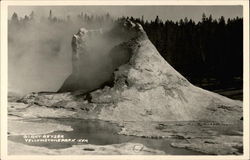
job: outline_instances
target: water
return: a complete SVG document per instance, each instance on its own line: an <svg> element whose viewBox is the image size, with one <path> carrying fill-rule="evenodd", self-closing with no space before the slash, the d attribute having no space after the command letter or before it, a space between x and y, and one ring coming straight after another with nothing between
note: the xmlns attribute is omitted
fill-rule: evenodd
<svg viewBox="0 0 250 160"><path fill-rule="evenodd" d="M175 148L170 146L170 142L179 141L175 139L158 139L144 138L133 136L120 135L116 134L122 129L115 124L108 122L96 120L92 120L70 119L44 119L37 122L49 122L58 123L71 126L73 129L73 131L55 131L46 135L64 135L64 138L77 139L87 139L89 144L102 145L118 144L128 142L136 143L140 143L150 148L160 150L164 152L169 155L198 155L202 153L180 148ZM28 145L45 147L51 149L58 149L71 147L72 145L83 144L87 144L82 142L74 142L60 143L52 142L48 143L44 142L29 143L24 140L23 136L9 136L8 140L10 140Z"/></svg>

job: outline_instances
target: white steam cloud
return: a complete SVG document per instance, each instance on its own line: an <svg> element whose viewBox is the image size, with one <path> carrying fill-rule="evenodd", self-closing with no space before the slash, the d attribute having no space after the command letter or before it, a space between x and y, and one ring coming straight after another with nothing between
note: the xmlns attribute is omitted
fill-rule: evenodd
<svg viewBox="0 0 250 160"><path fill-rule="evenodd" d="M20 22L16 24L12 22L9 23L8 44L8 74L9 92L17 92L23 94L40 91L50 91L54 92L58 90L66 79L72 72L72 60L71 62L72 53L71 42L73 34L77 32L80 27L84 27L88 29L96 29L94 24L86 24L75 22L70 23L68 22L61 22L51 23L46 20L40 22L30 21L26 23ZM115 40L107 41L107 38L103 39L94 39L87 44L96 50L96 51L87 55L84 63L86 63L86 68L80 68L84 71L86 79L86 83L90 88L107 80L112 73L112 60L107 56L108 52L112 47L120 42L119 40ZM106 29L111 27L111 23L108 23L103 26Z"/></svg>

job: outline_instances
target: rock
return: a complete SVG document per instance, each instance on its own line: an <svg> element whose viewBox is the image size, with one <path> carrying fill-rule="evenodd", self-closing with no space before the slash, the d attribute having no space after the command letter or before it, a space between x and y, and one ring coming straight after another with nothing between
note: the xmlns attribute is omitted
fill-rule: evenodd
<svg viewBox="0 0 250 160"><path fill-rule="evenodd" d="M96 149L90 148L85 148L82 150L89 151L94 151Z"/></svg>
<svg viewBox="0 0 250 160"><path fill-rule="evenodd" d="M133 38L128 41L123 43L127 48L126 49L132 51L132 56L127 64L122 65L114 73L114 86L107 91L99 91L98 95L93 92L91 93L93 102L102 103L107 95L113 98L107 101L114 104L116 108L108 107L103 108L99 118L107 120L119 121L130 120L139 121L143 120L156 121L166 121L170 120L181 121L199 120L226 121L233 121L238 119L242 114L242 102L236 101L230 99L194 86L175 70L164 60L150 41L145 35L145 32L139 32L144 36L140 36L137 38ZM150 114L144 114L145 110L150 110ZM210 108L215 108L214 112L209 111ZM226 106L226 111L225 108L220 106Z"/></svg>
<svg viewBox="0 0 250 160"><path fill-rule="evenodd" d="M61 87L57 92L66 92L70 91L83 90L86 92L96 89L102 86L107 84L108 82L113 80L111 74L109 75L97 84L94 84L93 79L89 82L93 84L88 84L89 78L87 77L91 75L93 71L87 71L90 69L95 70L96 66L98 64L90 64L89 62L93 56L93 55L97 56L101 56L100 52L111 52L106 57L111 57L112 61L112 69L111 66L102 66L107 70L103 72L113 72L113 69L120 65L125 63L129 61L130 55L130 51L125 49L130 49L125 44L121 44L117 46L115 46L113 41L117 41L116 38L111 39L104 35L101 30L88 30L84 28L80 28L77 34L73 35L71 44L72 48L72 73L65 81ZM113 34L112 32L117 31L120 33L117 36L117 32L114 36L118 37L123 40L120 41L126 41L126 39L130 39L135 37L137 38L142 36L142 35L146 36L145 32L140 25L132 23L131 21L127 21L121 25L115 26L109 34ZM109 43L105 46L99 43ZM106 48L111 48L111 50L105 49ZM100 63L99 61L95 63Z"/></svg>

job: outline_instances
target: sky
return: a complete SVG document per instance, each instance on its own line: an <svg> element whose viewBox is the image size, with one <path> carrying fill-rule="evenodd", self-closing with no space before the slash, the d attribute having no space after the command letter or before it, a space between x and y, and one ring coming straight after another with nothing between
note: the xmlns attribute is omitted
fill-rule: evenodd
<svg viewBox="0 0 250 160"><path fill-rule="evenodd" d="M208 17L210 14L217 19L222 16L226 18L242 17L242 6L10 6L8 9L8 17L10 18L15 11L20 17L24 17L24 15L29 15L33 10L37 17L48 17L49 13L49 10L52 10L53 15L61 18L65 18L69 15L73 17L82 12L84 13L96 15L107 14L105 13L109 12L111 16L115 17L128 16L139 17L144 16L144 19L149 20L153 20L158 15L161 19L165 20L169 20L178 21L186 17L193 20L197 22L201 20L202 14L205 13Z"/></svg>

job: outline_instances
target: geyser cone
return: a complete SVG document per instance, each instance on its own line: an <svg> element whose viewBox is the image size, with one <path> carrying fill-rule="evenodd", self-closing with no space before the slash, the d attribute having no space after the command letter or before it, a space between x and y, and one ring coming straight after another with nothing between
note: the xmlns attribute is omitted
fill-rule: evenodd
<svg viewBox="0 0 250 160"><path fill-rule="evenodd" d="M87 118L95 118L99 119L119 122L128 121L207 121L230 122L239 120L242 116L242 102L233 100L212 92L204 90L195 86L190 83L163 59L157 50L147 37L145 32L139 24L135 24L127 20L121 27L118 33L125 37L123 42L113 48L109 53L110 56L117 54L129 55L128 63L121 62L117 65L120 65L113 74L113 85L104 87L88 93L85 92L81 95L73 93L64 93L53 95L53 98L62 105L67 107L69 103L73 108L72 101L76 101L75 108L76 112L75 116ZM72 86L79 85L78 82L72 81ZM40 94L40 99L46 99L46 96ZM43 100L43 105L52 105L47 103ZM70 98L66 101L64 95ZM60 100L61 95L64 99Z"/></svg>
<svg viewBox="0 0 250 160"><path fill-rule="evenodd" d="M88 30L84 28L80 28L77 34L73 35L71 44L72 48L72 71L71 75L67 78L61 87L57 92L66 92L80 90L84 92L88 92L99 88L103 86L108 82L113 80L113 73L116 68L123 64L127 63L131 56L131 52L124 49L125 48L120 49L121 45L117 45L128 40L134 37L139 37L139 25L134 26L138 30L131 30L131 23L127 22L122 24L119 23L110 30L103 33L102 29L98 30Z"/></svg>

